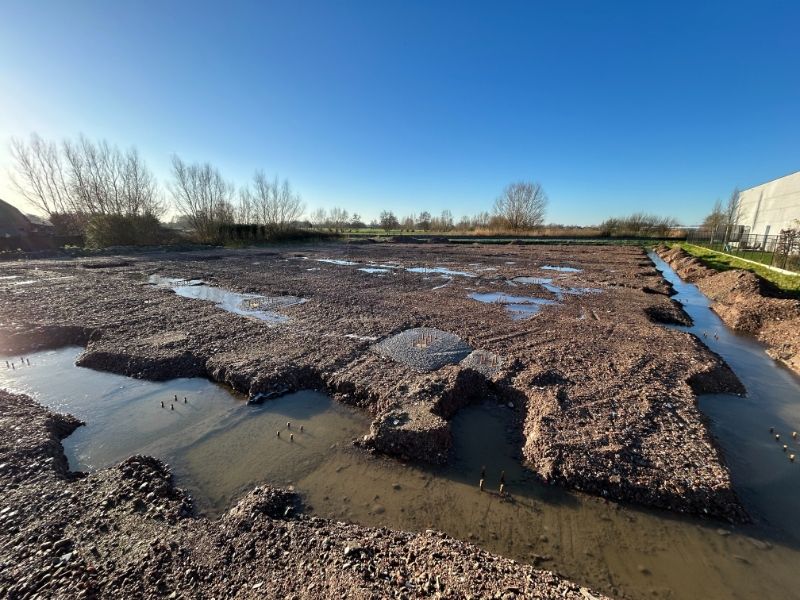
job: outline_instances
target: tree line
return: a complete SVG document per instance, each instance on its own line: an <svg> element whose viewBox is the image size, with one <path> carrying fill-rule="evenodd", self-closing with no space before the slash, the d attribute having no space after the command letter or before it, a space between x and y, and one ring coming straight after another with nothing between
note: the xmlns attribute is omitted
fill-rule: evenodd
<svg viewBox="0 0 800 600"><path fill-rule="evenodd" d="M506 186L495 200L491 210L455 219L450 209L434 215L428 211L397 217L393 211L385 210L375 219L366 224L360 215L337 206L317 209L306 214L306 204L287 179L271 178L262 170L256 170L249 182L238 186L223 175L219 168L208 162L187 162L177 155L171 157L169 179L162 186L135 148L124 150L105 141L94 141L82 136L57 142L32 134L28 140L12 138L10 147L12 163L11 181L21 195L32 205L44 213L60 232L85 236L95 245L160 243L165 235L159 220L172 211L175 221L189 231L197 242L223 243L230 234L267 237L300 229L311 229L338 232L366 229L390 231L476 231L522 233L543 228L549 199L541 184L530 181L517 181ZM678 224L674 219L638 213L629 217L607 220L598 229L608 235L637 235L643 232L666 232Z"/></svg>

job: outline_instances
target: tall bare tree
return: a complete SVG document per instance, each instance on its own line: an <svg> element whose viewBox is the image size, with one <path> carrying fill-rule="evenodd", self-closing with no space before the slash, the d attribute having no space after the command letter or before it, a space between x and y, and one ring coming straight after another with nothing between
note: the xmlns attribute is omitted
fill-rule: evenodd
<svg viewBox="0 0 800 600"><path fill-rule="evenodd" d="M347 210L339 207L334 207L329 211L328 222L330 228L336 231L341 231L349 224L349 214Z"/></svg>
<svg viewBox="0 0 800 600"><path fill-rule="evenodd" d="M241 224L255 224L258 220L255 213L255 209L252 197L250 193L245 187L239 190L239 201L235 208L235 222Z"/></svg>
<svg viewBox="0 0 800 600"><path fill-rule="evenodd" d="M215 241L218 237L220 224L227 222L232 212L232 200L234 193L234 186L225 180L217 168L208 163L187 164L175 154L172 159L172 171L173 179L169 186L176 208L185 215L198 238L203 241Z"/></svg>
<svg viewBox="0 0 800 600"><path fill-rule="evenodd" d="M49 216L55 213L64 213L73 210L74 204L72 193L57 143L44 141L38 134L33 133L28 142L14 137L10 143L10 152L14 165L14 170L9 173L11 182L20 194L32 205Z"/></svg>
<svg viewBox="0 0 800 600"><path fill-rule="evenodd" d="M28 143L14 138L11 143L11 152L15 168L12 179L19 192L36 207L51 217L55 214L74 213L83 215L160 216L164 213L164 205L155 179L134 147L125 153L104 141L94 143L81 135L77 141L64 140L60 146L53 142L48 142L33 133Z"/></svg>
<svg viewBox="0 0 800 600"><path fill-rule="evenodd" d="M259 170L253 175L252 188L243 191L242 196L251 202L255 216L261 224L278 228L283 230L301 217L305 209L304 203L299 195L293 193L288 179L279 184L277 177L270 183L263 171Z"/></svg>
<svg viewBox="0 0 800 600"><path fill-rule="evenodd" d="M520 181L507 186L500 197L495 200L494 209L495 214L503 219L511 229L516 230L529 229L543 224L548 200L546 193L539 183Z"/></svg>
<svg viewBox="0 0 800 600"><path fill-rule="evenodd" d="M719 230L720 232L728 223L727 213L723 209L721 201L717 199L714 204L712 211L705 217L702 225L706 229L710 230L715 236Z"/></svg>
<svg viewBox="0 0 800 600"><path fill-rule="evenodd" d="M318 208L312 212L309 216L309 220L314 227L321 227L325 225L328 221L328 216L327 211L323 208Z"/></svg>

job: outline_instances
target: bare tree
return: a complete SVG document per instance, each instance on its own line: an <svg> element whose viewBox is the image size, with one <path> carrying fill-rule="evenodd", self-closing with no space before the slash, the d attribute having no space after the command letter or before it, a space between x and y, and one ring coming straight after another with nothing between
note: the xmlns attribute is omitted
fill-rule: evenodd
<svg viewBox="0 0 800 600"><path fill-rule="evenodd" d="M389 211L382 211L380 215L380 226L388 233L390 230L399 228L399 223L396 217L393 212Z"/></svg>
<svg viewBox="0 0 800 600"><path fill-rule="evenodd" d="M166 210L166 206L154 176L141 158L135 148L130 148L124 157L122 180L125 211L130 214L145 215L151 215L157 217L162 217Z"/></svg>
<svg viewBox="0 0 800 600"><path fill-rule="evenodd" d="M479 227L488 227L491 220L491 216L488 212L484 211L474 215L473 222L474 226Z"/></svg>
<svg viewBox="0 0 800 600"><path fill-rule="evenodd" d="M407 216L403 219L401 224L402 228L409 231L413 231L416 225L415 215L412 213L411 215Z"/></svg>
<svg viewBox="0 0 800 600"><path fill-rule="evenodd" d="M105 141L93 142L81 135L76 142L65 140L62 145L64 156L68 167L69 181L73 199L73 209L77 212L93 215L118 215L127 216L146 215L159 216L163 214L164 207L155 179L135 149L131 149L124 153Z"/></svg>
<svg viewBox="0 0 800 600"><path fill-rule="evenodd" d="M443 231L450 231L453 227L453 218L452 213L449 209L444 209L441 214L440 221L439 229Z"/></svg>
<svg viewBox="0 0 800 600"><path fill-rule="evenodd" d="M540 225L544 222L544 218L548 201L547 195L541 185L535 182L516 182L506 187L501 196L495 200L494 209L495 214L503 219L512 230L520 230L532 228Z"/></svg>
<svg viewBox="0 0 800 600"><path fill-rule="evenodd" d="M347 210L337 207L335 207L330 210L328 221L330 228L336 231L342 231L348 223L349 219L349 215Z"/></svg>
<svg viewBox="0 0 800 600"><path fill-rule="evenodd" d="M324 226L328 222L328 218L327 211L323 208L318 208L312 212L309 216L309 220L313 226L318 228Z"/></svg>
<svg viewBox="0 0 800 600"><path fill-rule="evenodd" d="M431 225L431 215L428 211L424 211L420 213L419 218L417 225L420 230L426 231L430 229Z"/></svg>
<svg viewBox="0 0 800 600"><path fill-rule="evenodd" d="M703 222L702 226L706 229L710 230L712 234L715 234L722 229L728 224L728 219L725 209L724 211L721 202L718 198L715 202L711 213L706 216Z"/></svg>
<svg viewBox="0 0 800 600"><path fill-rule="evenodd" d="M734 188L727 202L725 210L726 224L729 226L737 224L740 216L740 201L739 203L740 192L738 188Z"/></svg>
<svg viewBox="0 0 800 600"><path fill-rule="evenodd" d="M280 229L285 229L301 217L305 209L304 205L300 196L292 192L288 179L279 184L277 176L271 183L267 178L262 170L258 170L254 175L252 183L252 189L245 190L242 197L251 202L255 216L260 223Z"/></svg>
<svg viewBox="0 0 800 600"><path fill-rule="evenodd" d="M31 203L50 217L69 214L86 217L97 215L140 216L162 216L165 207L156 180L136 150L132 148L125 153L103 141L94 143L81 135L76 142L65 140L60 146L53 142L46 142L36 134L32 134L29 143L14 138L11 143L11 152L15 168L11 178L18 191Z"/></svg>
<svg viewBox="0 0 800 600"><path fill-rule="evenodd" d="M234 186L225 180L217 168L208 163L185 164L176 154L172 159L172 168L173 180L169 186L176 208L184 214L200 240L205 241L216 241L219 234L219 225L227 221L231 211Z"/></svg>
<svg viewBox="0 0 800 600"><path fill-rule="evenodd" d="M22 196L35 207L49 216L55 213L64 213L73 210L74 204L71 191L58 147L55 143L45 141L34 132L27 143L19 138L12 138L10 145L10 153L14 163L14 171L8 174L13 185Z"/></svg>
<svg viewBox="0 0 800 600"><path fill-rule="evenodd" d="M257 221L254 204L252 197L249 190L245 188L241 188L239 192L239 201L235 208L235 217L236 223L243 224L252 224L257 223Z"/></svg>

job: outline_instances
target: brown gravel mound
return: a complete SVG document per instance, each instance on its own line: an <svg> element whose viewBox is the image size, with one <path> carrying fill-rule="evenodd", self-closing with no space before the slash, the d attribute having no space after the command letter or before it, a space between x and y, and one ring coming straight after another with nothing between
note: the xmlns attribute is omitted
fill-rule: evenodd
<svg viewBox="0 0 800 600"><path fill-rule="evenodd" d="M754 335L767 346L767 353L775 359L783 362L796 372L800 374L800 300L780 297L770 284L754 273L745 270L735 269L720 272L700 265L699 261L677 246L671 249L664 247L658 248L659 255L683 278L696 284L705 295L714 302L712 308L726 324L737 331Z"/></svg>
<svg viewBox="0 0 800 600"><path fill-rule="evenodd" d="M305 516L294 493L267 487L255 488L217 522L193 516L186 493L172 486L170 472L163 463L148 457L133 456L117 466L80 478L68 473L60 442L78 423L72 418L51 413L26 397L0 391L0 597L12 599L34 598L376 598L459 597L528 598L583 600L606 598L553 574L492 555L434 531L416 534L362 527Z"/></svg>

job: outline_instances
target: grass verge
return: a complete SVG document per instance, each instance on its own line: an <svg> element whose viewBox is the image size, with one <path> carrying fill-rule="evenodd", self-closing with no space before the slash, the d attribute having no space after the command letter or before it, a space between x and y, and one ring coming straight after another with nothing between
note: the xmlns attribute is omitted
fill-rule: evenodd
<svg viewBox="0 0 800 600"><path fill-rule="evenodd" d="M753 272L771 283L780 290L795 296L800 296L800 275L787 275L772 270L764 266L759 265L688 243L676 244L700 260L705 265L716 270L723 271L733 269L741 269Z"/></svg>

